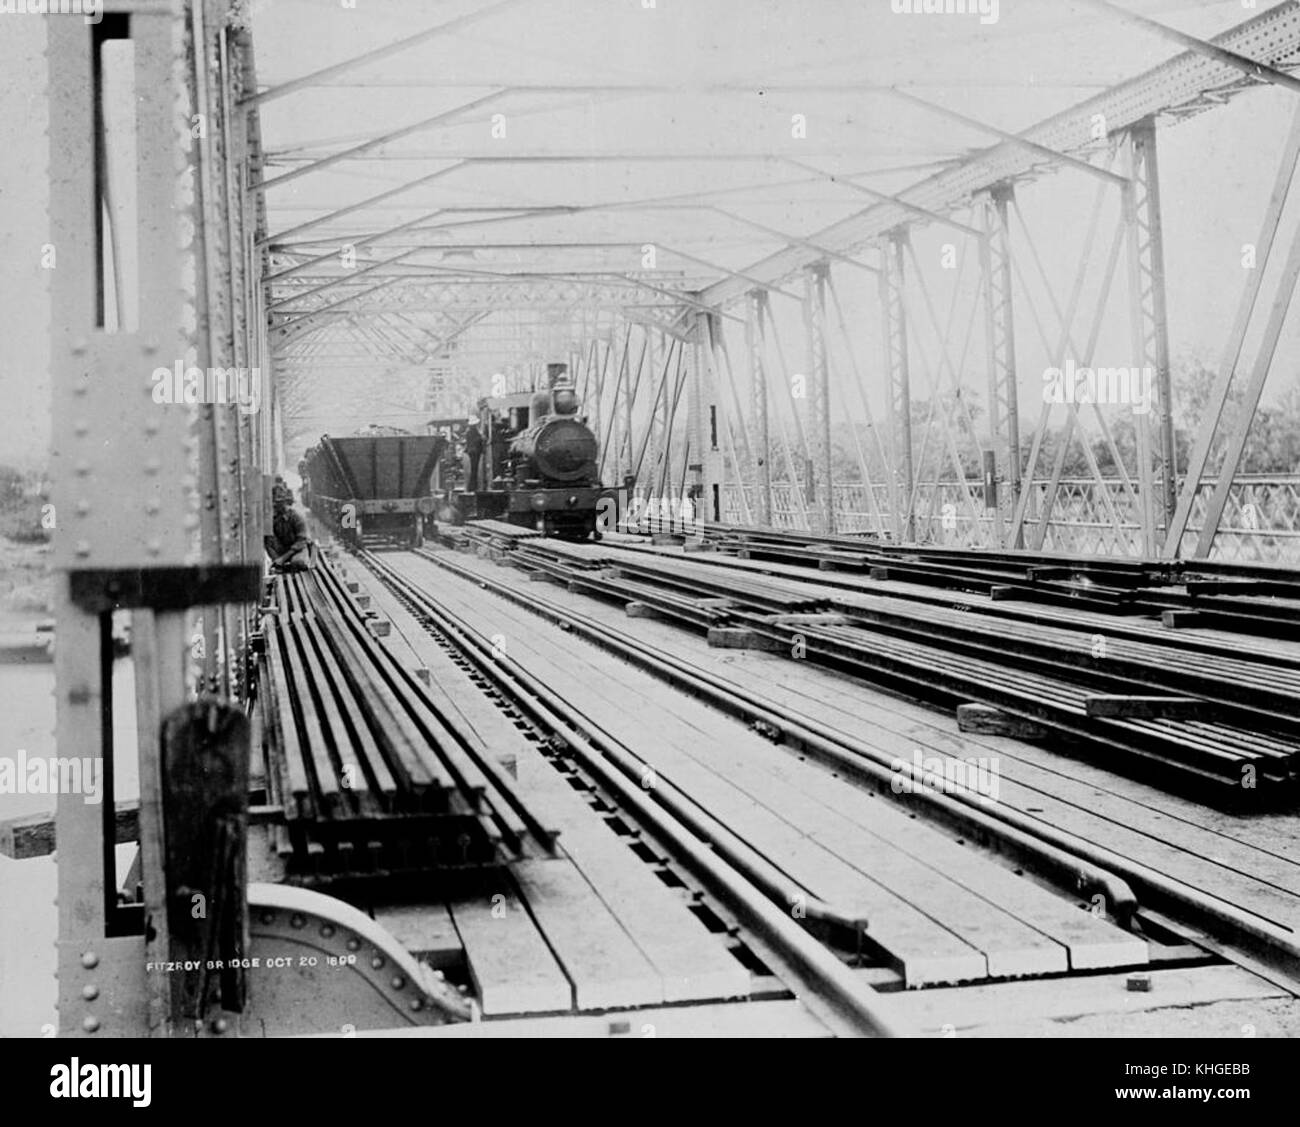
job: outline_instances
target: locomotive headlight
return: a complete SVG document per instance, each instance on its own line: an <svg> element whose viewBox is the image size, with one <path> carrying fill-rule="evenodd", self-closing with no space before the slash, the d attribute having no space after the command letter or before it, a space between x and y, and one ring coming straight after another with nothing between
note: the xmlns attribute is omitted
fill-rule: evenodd
<svg viewBox="0 0 1300 1127"><path fill-rule="evenodd" d="M541 492L537 492L532 495L531 502L533 509L542 510L546 507L547 497L545 493Z"/></svg>

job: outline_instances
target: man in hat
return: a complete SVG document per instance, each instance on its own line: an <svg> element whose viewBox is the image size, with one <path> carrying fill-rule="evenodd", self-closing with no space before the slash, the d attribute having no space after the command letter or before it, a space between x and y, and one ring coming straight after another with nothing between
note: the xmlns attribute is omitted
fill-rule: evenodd
<svg viewBox="0 0 1300 1127"><path fill-rule="evenodd" d="M310 539L305 519L293 506L292 492L282 479L278 478L272 488L272 499L274 514L271 534L264 538L265 547L271 559L273 570L285 572L306 570L311 567Z"/></svg>

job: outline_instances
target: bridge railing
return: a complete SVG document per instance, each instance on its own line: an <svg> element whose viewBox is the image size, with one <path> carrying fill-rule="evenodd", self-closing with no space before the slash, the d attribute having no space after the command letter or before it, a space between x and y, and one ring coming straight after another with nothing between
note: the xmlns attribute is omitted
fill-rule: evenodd
<svg viewBox="0 0 1300 1127"><path fill-rule="evenodd" d="M1232 485L1209 558L1233 561L1275 563L1300 566L1300 475L1240 475ZM1055 503L1042 534L1041 551L1136 556L1142 555L1142 533L1135 498L1121 480L1107 480L1104 495L1096 481L1089 479L1064 479L1059 482ZM973 510L959 482L932 482L918 485L914 507L916 542L951 547L993 547L999 545L1009 522L977 502ZM883 533L892 540L896 533L887 484L842 483L834 486L836 532ZM772 524L779 528L811 530L816 507L802 498L788 482L772 484ZM1050 482L1037 480L1028 484L1024 543L1036 545ZM1215 483L1207 478L1198 488L1181 551L1183 557L1192 555ZM729 484L723 494L724 521L742 523L738 487ZM750 512L757 512L757 490L746 486Z"/></svg>

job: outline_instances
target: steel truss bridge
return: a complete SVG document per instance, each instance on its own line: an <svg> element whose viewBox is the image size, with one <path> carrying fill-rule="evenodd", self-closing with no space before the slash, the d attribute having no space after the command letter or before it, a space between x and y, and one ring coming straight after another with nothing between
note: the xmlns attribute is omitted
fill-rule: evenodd
<svg viewBox="0 0 1300 1127"><path fill-rule="evenodd" d="M157 356L199 356L204 367L259 367L273 408L256 419L215 416L199 440L219 450L270 449L290 464L323 423L416 421L429 368L454 356L482 381L509 365L534 370L559 355L575 369L611 475L634 474L645 492L694 495L711 516L824 531L868 527L907 540L1032 547L1086 543L1103 552L1167 557L1236 554L1250 534L1294 531L1289 511L1275 528L1223 528L1241 503L1235 478L1293 296L1300 252L1278 243L1300 142L1300 121L1280 144L1271 196L1252 230L1259 269L1243 272L1214 384L1182 456L1176 445L1159 146L1167 130L1269 87L1295 93L1300 11L1284 2L1203 41L1117 6L1088 0L1100 30L1137 37L1171 57L1025 128L1008 129L906 86L795 74L772 94L821 106L860 103L963 139L946 155L909 164L886 145L837 160L815 144L727 153L623 144L572 146L571 95L614 116L622 100L671 108L692 88L722 106L745 96L743 79L583 83L525 79L456 102L430 117L339 141L306 140L284 129L292 108L341 95L366 108L413 82L401 59L519 16L512 4L490 4L323 67L260 82L254 65L255 19L246 8L190 3L183 21L185 83L134 124L143 160L139 207L173 198L196 232L182 252L144 242L141 313ZM1104 364L1118 332L1127 364L1152 374L1150 408L1041 400L1029 354L1058 366ZM1088 191L1086 237L1067 250L1020 205L1023 194ZM98 49L132 45L138 77L152 29L165 18L147 5L121 4L97 35ZM166 134L190 120L182 182L146 184ZM51 35L51 89L86 62L84 38L60 23ZM681 169L682 190L638 193L610 169ZM220 456L205 459L198 493L249 494ZM498 118L546 142L494 153L481 136ZM232 552L249 523L199 505L199 519ZM809 202L804 223L763 218L776 194ZM81 127L84 108L64 98L50 128L55 141ZM1087 484L1063 480L1071 448L1087 460ZM161 283L171 261L188 282L179 297ZM105 298L69 285L68 301L97 303L103 321ZM317 184L343 207L300 202ZM358 195L355 178L392 181L396 186ZM266 17L283 68L283 31ZM111 181L101 186L111 201L128 193ZM510 192L527 171L536 190ZM942 264L929 244L946 239Z"/></svg>
<svg viewBox="0 0 1300 1127"><path fill-rule="evenodd" d="M1284 352L1300 268L1295 182L1300 141L1300 3L1212 4L1171 13L1169 4L1067 0L1008 14L998 60L966 55L973 23L894 19L883 5L720 1L714 6L457 0L430 16L402 5L321 6L329 54L290 17L303 6L207 0L105 0L103 21L48 17L49 223L61 267L51 272L55 540L58 706L58 755L102 759L112 690L111 613L130 609L139 706L141 854L162 864L164 764L184 751L168 722L191 705L184 653L201 652L202 682L227 701L249 698L248 653L260 643L263 544L274 482L318 436L371 424L419 429L432 413L501 377L526 385L556 359L568 361L600 445L601 474L657 498L689 497L709 521L820 534L871 532L880 550L939 545L1142 558L1296 561L1297 480L1244 474L1244 455ZM101 809L63 801L58 809L61 1024L65 1031L161 1028L185 1001L139 959L147 917L149 951L173 951L189 920L157 880L124 905ZM1268 172L1255 213L1242 201L1231 226L1233 268L1209 280L1228 327L1193 419L1182 415L1170 318L1178 237L1196 240L1199 184L1162 176L1170 145L1248 106L1280 105L1291 122L1281 137L1257 137ZM317 622L337 619L337 654L377 651L346 574L326 589L280 591L285 653L341 669ZM262 409L196 403L191 411L149 411L156 371L177 366L253 372ZM1046 395L1046 374L1096 368L1150 374L1139 401ZM1085 76L1033 60L1084 12L1093 30ZM396 614L432 616L410 577L377 562ZM338 675L334 715L346 719L351 692L383 711L388 690ZM95 1002L99 973L130 984L128 1012L110 1013ZM754 580L705 576L691 597L703 606ZM573 561L534 552L537 565L577 585L597 583ZM428 705L416 677L381 664L413 709ZM288 895L265 906L272 920L305 918ZM578 66L569 44L598 41L609 53ZM1109 559L1098 574L1129 583L1133 560ZM482 576L459 563L443 582L472 589ZM661 566L659 614L681 604ZM295 666L304 701L315 680ZM708 47L727 34L726 64ZM774 549L798 557L798 537Z"/></svg>

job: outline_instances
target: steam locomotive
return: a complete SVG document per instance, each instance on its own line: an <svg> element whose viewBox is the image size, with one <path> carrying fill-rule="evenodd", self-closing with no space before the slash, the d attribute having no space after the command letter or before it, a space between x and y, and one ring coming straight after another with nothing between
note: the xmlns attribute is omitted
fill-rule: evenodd
<svg viewBox="0 0 1300 1127"><path fill-rule="evenodd" d="M437 511L438 519L456 523L485 518L501 519L568 540L599 539L598 518L607 508L612 514L618 491L602 485L598 474L598 439L579 415L581 402L564 363L548 365L547 386L535 392L481 399L477 416L468 423L480 435L481 456L465 455L464 488L444 490Z"/></svg>

